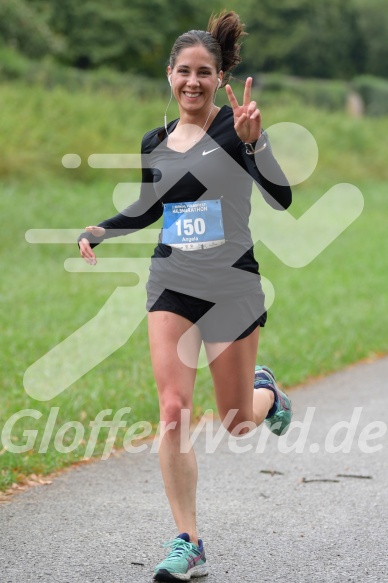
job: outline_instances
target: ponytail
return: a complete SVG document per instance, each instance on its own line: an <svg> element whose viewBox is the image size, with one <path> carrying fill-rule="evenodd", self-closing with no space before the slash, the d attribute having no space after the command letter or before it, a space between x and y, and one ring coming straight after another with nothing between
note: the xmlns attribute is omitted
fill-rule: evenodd
<svg viewBox="0 0 388 583"><path fill-rule="evenodd" d="M241 22L239 17L235 12L223 10L219 15L212 14L209 20L207 30L217 41L221 48L222 62L220 67L224 72L224 79L223 85L225 85L230 77L231 71L241 62L240 51L241 43L239 42L242 36L247 34L244 29L246 27Z"/></svg>

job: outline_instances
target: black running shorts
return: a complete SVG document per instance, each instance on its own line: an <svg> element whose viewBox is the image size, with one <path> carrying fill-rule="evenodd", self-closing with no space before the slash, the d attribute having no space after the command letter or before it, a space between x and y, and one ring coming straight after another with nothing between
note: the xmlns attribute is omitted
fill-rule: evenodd
<svg viewBox="0 0 388 583"><path fill-rule="evenodd" d="M247 337L257 326L264 327L267 319L267 313L264 306L264 295L261 291L230 298L222 298L216 303L168 289L157 288L153 285L147 285L147 311L167 311L180 315L199 327L203 340L207 342L230 342Z"/></svg>

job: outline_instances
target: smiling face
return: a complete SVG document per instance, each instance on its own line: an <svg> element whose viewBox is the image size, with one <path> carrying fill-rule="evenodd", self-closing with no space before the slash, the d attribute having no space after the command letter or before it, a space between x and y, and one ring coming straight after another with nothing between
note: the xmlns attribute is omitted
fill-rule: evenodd
<svg viewBox="0 0 388 583"><path fill-rule="evenodd" d="M178 103L181 114L186 112L192 115L197 113L201 115L204 111L208 112L212 104L215 92L218 86L218 78L222 79L222 71L217 72L215 60L214 56L202 45L195 45L181 50L178 55L174 64L174 68L168 67L168 74L171 75L171 80L173 93Z"/></svg>

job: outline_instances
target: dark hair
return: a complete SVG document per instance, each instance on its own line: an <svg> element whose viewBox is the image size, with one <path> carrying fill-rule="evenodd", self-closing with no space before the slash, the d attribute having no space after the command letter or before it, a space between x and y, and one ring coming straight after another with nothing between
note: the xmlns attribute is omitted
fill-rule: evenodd
<svg viewBox="0 0 388 583"><path fill-rule="evenodd" d="M178 37L171 50L169 64L172 70L174 68L176 59L181 51L186 48L197 45L203 45L215 59L217 72L222 70L224 73L222 87L228 82L232 69L241 62L240 53L240 49L241 43L238 42L241 37L247 34L244 30L244 24L241 23L239 17L235 12L223 10L219 15L212 14L208 22L207 31L197 30L192 30L185 33Z"/></svg>

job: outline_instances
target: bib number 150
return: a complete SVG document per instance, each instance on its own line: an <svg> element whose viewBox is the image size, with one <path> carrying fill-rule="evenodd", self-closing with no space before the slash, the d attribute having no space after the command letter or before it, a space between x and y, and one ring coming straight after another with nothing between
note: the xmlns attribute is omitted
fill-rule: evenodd
<svg viewBox="0 0 388 583"><path fill-rule="evenodd" d="M189 218L190 219L180 219L176 221L177 231L177 236L182 236L182 231L185 236L190 236L194 234L200 235L204 234L206 229L205 222L203 218L197 218L193 219Z"/></svg>

